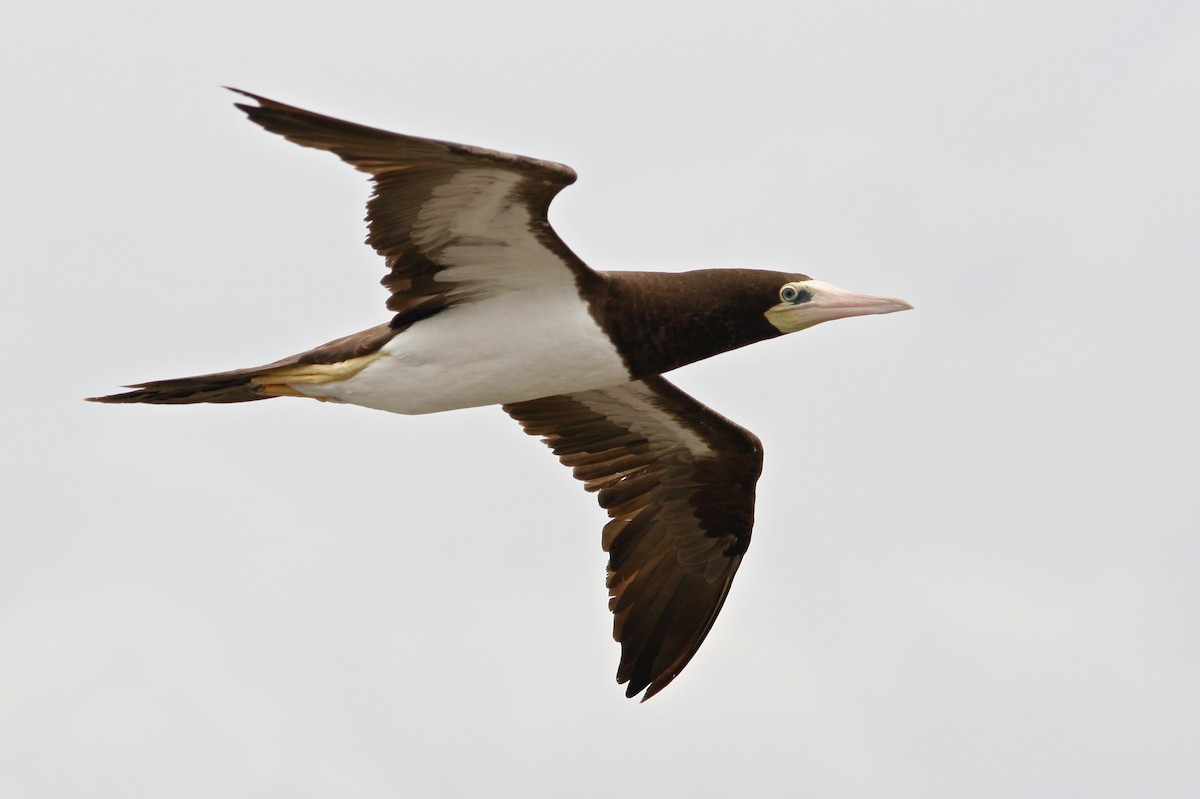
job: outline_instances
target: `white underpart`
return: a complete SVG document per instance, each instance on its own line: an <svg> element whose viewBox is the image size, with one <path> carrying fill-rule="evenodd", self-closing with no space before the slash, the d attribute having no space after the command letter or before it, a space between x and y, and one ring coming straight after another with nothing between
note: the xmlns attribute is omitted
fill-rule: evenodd
<svg viewBox="0 0 1200 799"><path fill-rule="evenodd" d="M348 380L316 386L295 386L301 392L329 399L404 414L422 414L459 408L514 402L557 394L570 393L626 382L630 377L615 349L575 294L548 290L509 292L478 302L459 305L413 325L383 347L381 356Z"/></svg>
<svg viewBox="0 0 1200 799"><path fill-rule="evenodd" d="M578 392L628 382L629 376L614 346L590 315L576 288L574 273L530 232L530 214L520 199L512 196L522 180L518 175L494 168L461 173L437 189L418 215L412 238L420 246L434 251L438 262L448 265L436 276L439 281L464 284L471 299L414 324L383 347L382 355L350 379L314 386L295 385L295 389L312 396L404 414L422 414L460 408L521 401L557 394Z"/></svg>
<svg viewBox="0 0 1200 799"><path fill-rule="evenodd" d="M662 408L659 396L639 381L608 389L589 392L577 399L590 409L637 434L642 436L654 446L666 448L682 445L695 458L713 457L717 454L696 430L679 422L672 413Z"/></svg>

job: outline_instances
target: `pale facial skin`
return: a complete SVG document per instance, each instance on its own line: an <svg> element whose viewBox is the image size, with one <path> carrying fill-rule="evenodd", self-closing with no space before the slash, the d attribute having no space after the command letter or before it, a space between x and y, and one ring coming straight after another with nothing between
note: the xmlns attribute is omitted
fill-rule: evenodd
<svg viewBox="0 0 1200 799"><path fill-rule="evenodd" d="M826 321L855 316L888 313L911 309L911 305L903 300L853 293L818 280L808 280L785 283L780 290L780 302L766 311L765 316L771 324L784 333L796 332Z"/></svg>

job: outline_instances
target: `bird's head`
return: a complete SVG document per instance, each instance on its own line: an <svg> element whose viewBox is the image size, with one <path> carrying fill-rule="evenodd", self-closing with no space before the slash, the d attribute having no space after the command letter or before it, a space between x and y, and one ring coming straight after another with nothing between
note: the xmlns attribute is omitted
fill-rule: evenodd
<svg viewBox="0 0 1200 799"><path fill-rule="evenodd" d="M768 309L765 314L768 321L777 329L784 333L796 332L826 321L861 315L882 314L911 309L911 305L903 300L853 293L821 281L804 278L785 282L779 289L779 302Z"/></svg>

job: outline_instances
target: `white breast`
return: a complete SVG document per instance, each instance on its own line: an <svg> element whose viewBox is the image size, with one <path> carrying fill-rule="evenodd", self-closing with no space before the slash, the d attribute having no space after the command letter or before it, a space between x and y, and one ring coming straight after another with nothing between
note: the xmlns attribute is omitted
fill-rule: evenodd
<svg viewBox="0 0 1200 799"><path fill-rule="evenodd" d="M497 294L489 298L456 306L416 323L385 345L379 358L348 380L314 386L295 386L300 392L332 400L404 414L420 414L467 407L514 402L620 384L630 377L610 340L605 336L571 286L542 286Z"/></svg>

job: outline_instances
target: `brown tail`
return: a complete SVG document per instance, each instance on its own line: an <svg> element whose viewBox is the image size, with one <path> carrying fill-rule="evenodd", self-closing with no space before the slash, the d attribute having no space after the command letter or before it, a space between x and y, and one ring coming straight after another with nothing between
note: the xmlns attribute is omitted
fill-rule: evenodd
<svg viewBox="0 0 1200 799"><path fill-rule="evenodd" d="M249 368L205 375L155 381L127 386L133 390L106 396L86 398L92 402L115 403L181 404L200 403L233 403L269 399L280 394L271 392L269 387L255 381L280 365L273 364L269 367Z"/></svg>
<svg viewBox="0 0 1200 799"><path fill-rule="evenodd" d="M268 399L278 396L309 396L292 387L298 385L318 385L347 379L363 369L380 354L380 348L402 329L385 323L364 331L332 341L313 350L262 366L198 376L147 382L128 386L132 391L87 399L94 402L117 403L180 404L203 403L233 403Z"/></svg>

